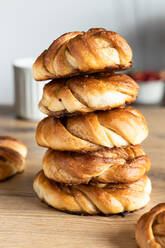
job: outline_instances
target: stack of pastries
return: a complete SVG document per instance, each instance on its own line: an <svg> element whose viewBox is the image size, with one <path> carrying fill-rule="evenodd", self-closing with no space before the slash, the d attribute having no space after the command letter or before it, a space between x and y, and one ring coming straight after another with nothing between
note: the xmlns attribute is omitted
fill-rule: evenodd
<svg viewBox="0 0 165 248"><path fill-rule="evenodd" d="M151 185L150 179L145 174L150 168L150 160L140 145L148 134L147 124L142 114L133 107L125 107L125 104L129 104L135 101L139 88L136 82L125 74L114 73L118 71L127 69L132 66L132 51L126 40L117 33L100 28L95 28L84 32L72 32L64 34L52 43L50 47L38 57L33 66L33 76L38 81L54 79L45 85L42 98L39 104L40 110L48 116L39 123L36 132L36 140L39 145L48 148L43 158L42 166L43 170L38 173L34 180L34 190L39 198L54 208L72 213L93 214L113 214L136 210L145 206L150 199Z"/></svg>

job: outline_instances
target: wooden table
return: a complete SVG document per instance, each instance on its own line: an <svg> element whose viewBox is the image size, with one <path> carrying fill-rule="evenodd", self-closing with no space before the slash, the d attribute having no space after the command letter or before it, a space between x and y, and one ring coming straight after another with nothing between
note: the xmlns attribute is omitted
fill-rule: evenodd
<svg viewBox="0 0 165 248"><path fill-rule="evenodd" d="M165 108L157 108L150 107L146 108L140 108L146 118L150 129L150 134L148 138L144 143L144 147L146 152L150 157L152 161L152 167L149 175L152 181L153 189L151 197L151 201L146 208L127 215L124 218L120 216L103 217L101 216L83 216L71 215L57 211L40 202L36 197L33 191L32 186L34 176L41 168L41 161L44 150L35 144L35 133L36 123L22 120L15 120L12 116L1 114L0 119L0 127L1 135L10 135L20 139L27 145L29 150L28 155L25 172L6 181L0 183L0 247L5 248L28 248L32 247L37 248L52 248L56 247L61 248L115 248L119 247L126 248L132 248L136 247L134 235L135 225L138 217L156 204L165 200L165 112Z"/></svg>

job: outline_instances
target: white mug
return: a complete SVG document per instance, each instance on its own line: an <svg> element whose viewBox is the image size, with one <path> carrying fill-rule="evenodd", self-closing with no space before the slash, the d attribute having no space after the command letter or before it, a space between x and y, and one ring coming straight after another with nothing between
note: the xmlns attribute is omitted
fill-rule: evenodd
<svg viewBox="0 0 165 248"><path fill-rule="evenodd" d="M136 103L143 104L160 104L162 101L164 96L164 92L165 84L163 80L151 80L153 81L143 82L143 81L139 83L140 88L136 102Z"/></svg>
<svg viewBox="0 0 165 248"><path fill-rule="evenodd" d="M41 99L43 90L43 86L45 85L45 81L43 82L38 82L33 79L32 72L32 66L34 62L34 58L24 58L22 59L18 59L13 62L14 76L15 101L15 112L17 117L19 117L31 120L40 120L46 116L38 110L38 104Z"/></svg>

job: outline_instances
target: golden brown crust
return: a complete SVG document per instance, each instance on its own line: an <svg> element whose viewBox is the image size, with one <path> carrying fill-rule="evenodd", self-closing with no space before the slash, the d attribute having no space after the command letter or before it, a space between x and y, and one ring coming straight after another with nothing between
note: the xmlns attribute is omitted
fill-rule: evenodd
<svg viewBox="0 0 165 248"><path fill-rule="evenodd" d="M97 110L105 110L114 108L122 106L135 100L139 89L138 84L130 77L126 75L122 74L105 74L99 75L85 77L81 76L68 79L57 79L45 85L43 91L43 95L39 105L40 110L44 113L50 116L60 117L64 115L75 115L89 112L93 112Z"/></svg>
<svg viewBox="0 0 165 248"><path fill-rule="evenodd" d="M14 174L23 172L25 163L25 158L27 154L27 149L25 145L20 141L11 137L5 136L0 136L0 180L4 180L9 177L13 176Z"/></svg>
<svg viewBox="0 0 165 248"><path fill-rule="evenodd" d="M62 121L57 119L53 117L48 117L42 120L38 125L36 133L36 140L38 145L62 151L71 151L84 152L98 150L102 147L109 147L107 148L126 146L130 144L134 145L139 144L146 138L148 134L148 130L147 125L143 116L140 112L133 108L121 108L103 112L92 113L81 116L67 118L66 122L62 123Z"/></svg>
<svg viewBox="0 0 165 248"><path fill-rule="evenodd" d="M65 185L59 184L46 178L42 170L35 176L33 187L38 197L49 205L57 209L70 212L77 213L97 214L101 213L106 214L115 214L120 213L126 211L132 211L144 207L148 202L150 198L149 196L151 191L151 183L148 177L144 176L136 182L129 184L95 184L67 186Z"/></svg>
<svg viewBox="0 0 165 248"><path fill-rule="evenodd" d="M122 70L130 68L132 64L132 51L126 40L117 33L100 28L94 28L96 29L91 29L86 32L73 32L67 33L63 35L53 42L50 47L41 54L37 59L33 66L33 75L35 79L40 81L48 79L73 76L74 75L85 74L89 74L97 72L106 71Z"/></svg>
<svg viewBox="0 0 165 248"><path fill-rule="evenodd" d="M86 184L90 182L88 181L107 183L130 183L135 181L142 177L150 168L150 159L145 154L141 146L137 145L135 146L130 146L119 148L103 149L97 152L90 152L86 154L75 153L67 152L62 152L49 149L44 155L42 164L44 173L47 178L54 180L61 183L72 184Z"/></svg>
<svg viewBox="0 0 165 248"><path fill-rule="evenodd" d="M5 147L0 147L0 181L12 176L17 173L19 173L23 172L24 168L25 158L20 154L17 152L9 148Z"/></svg>
<svg viewBox="0 0 165 248"><path fill-rule="evenodd" d="M161 203L157 205L148 212L140 217L140 218L137 223L136 228L136 239L137 243L140 248L164 248L165 246L165 203Z"/></svg>
<svg viewBox="0 0 165 248"><path fill-rule="evenodd" d="M44 61L45 66L50 73L54 74L55 70L54 72L54 64L53 66L55 56L56 56L59 50L62 46L65 46L65 44L76 36L80 34L82 34L83 33L78 31L76 32L69 32L64 34L57 39L51 44L46 52L45 56Z"/></svg>
<svg viewBox="0 0 165 248"><path fill-rule="evenodd" d="M40 56L36 59L35 64L34 64L32 69L33 71L33 77L38 81L42 80L46 80L50 78L52 79L56 77L48 71L44 65L44 61L45 55L47 52L47 50L46 50L42 52Z"/></svg>
<svg viewBox="0 0 165 248"><path fill-rule="evenodd" d="M84 140L77 137L71 134L61 122L61 121L52 117L47 117L40 122L37 127L36 134L36 140L38 145L45 147L51 148L56 150L67 151L67 150L72 151L81 151L96 150L101 147Z"/></svg>
<svg viewBox="0 0 165 248"><path fill-rule="evenodd" d="M24 157L26 157L27 153L27 148L23 142L19 140L9 136L0 136L0 147L6 147L11 149L14 150L19 153Z"/></svg>

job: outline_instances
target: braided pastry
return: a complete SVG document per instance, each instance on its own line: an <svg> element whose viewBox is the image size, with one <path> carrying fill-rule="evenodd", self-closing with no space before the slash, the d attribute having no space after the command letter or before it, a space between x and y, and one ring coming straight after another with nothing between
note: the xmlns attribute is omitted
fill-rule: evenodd
<svg viewBox="0 0 165 248"><path fill-rule="evenodd" d="M0 180L3 180L9 177L14 175L14 174L23 172L24 169L25 159L27 153L27 149L25 145L20 141L10 137L5 136L1 136L0 139Z"/></svg>
<svg viewBox="0 0 165 248"><path fill-rule="evenodd" d="M41 171L35 176L33 187L38 197L49 205L57 209L74 213L78 213L97 214L101 213L106 214L114 214L126 211L132 211L143 207L147 204L150 199L149 195L151 191L151 183L148 177L144 176L136 182L129 184L106 184L82 185L84 184L68 186L61 184L55 182L50 180L44 175L43 171Z"/></svg>
<svg viewBox="0 0 165 248"><path fill-rule="evenodd" d="M33 75L36 80L43 80L55 78L66 77L73 75L86 74L103 71L110 71L126 69L131 67L132 63L132 51L126 40L117 33L101 28L95 28L89 30L86 32L72 32L64 34L53 42L50 47L46 50L38 57L33 66Z"/></svg>
<svg viewBox="0 0 165 248"><path fill-rule="evenodd" d="M24 157L28 156L27 155L27 148L22 141L19 140L9 136L0 136L0 147L5 147L10 148L16 151L22 155Z"/></svg>
<svg viewBox="0 0 165 248"><path fill-rule="evenodd" d="M133 144L134 145L139 144L146 138L148 134L148 130L147 125L144 118L140 112L133 108L129 107L130 108L121 108L103 112L103 111L96 113L90 113L86 115L82 116L72 117L68 118L63 122L53 117L48 117L42 120L38 125L36 133L36 140L38 145L50 148L57 150L68 151L75 151L84 152L88 151L97 150L102 147L106 147L110 148L115 147L125 146L129 144Z"/></svg>
<svg viewBox="0 0 165 248"><path fill-rule="evenodd" d="M141 217L138 221L136 227L136 241L140 248L161 248L165 247L165 203L160 203L145 214L141 216Z"/></svg>
<svg viewBox="0 0 165 248"><path fill-rule="evenodd" d="M123 183L130 183L135 181L142 177L150 168L150 160L148 156L146 156L140 144L135 146L130 146L119 148L103 149L97 152L90 152L86 154L73 153L69 152L62 152L49 149L45 154L42 163L45 176L49 178L58 182L69 184L86 184L90 182L88 181L107 183L116 183L120 182Z"/></svg>
<svg viewBox="0 0 165 248"><path fill-rule="evenodd" d="M84 77L75 77L68 79L61 79L55 80L45 85L43 92L43 96L40 102L39 107L41 111L47 115L51 116L60 117L64 115L75 115L78 113L83 113L92 112L96 110L105 110L113 108L122 106L126 103L130 103L135 100L139 89L138 85L133 79L126 75L122 74L103 74L101 75L92 76Z"/></svg>

